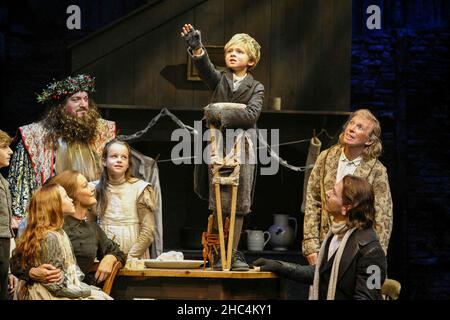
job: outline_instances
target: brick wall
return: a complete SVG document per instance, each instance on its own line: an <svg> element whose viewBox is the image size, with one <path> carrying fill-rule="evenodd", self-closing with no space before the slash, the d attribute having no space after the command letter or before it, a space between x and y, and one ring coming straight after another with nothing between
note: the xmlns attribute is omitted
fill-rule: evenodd
<svg viewBox="0 0 450 320"><path fill-rule="evenodd" d="M418 31L394 30L389 32L372 35L355 35L353 39L352 62L352 107L369 106L381 118L385 150L382 160L388 168L394 200L394 230L389 253L390 277L401 279L403 286L402 298L411 299L450 299L450 274L448 266L450 261L450 237L448 231L450 219L450 170L448 165L449 153L449 86L450 62L449 55L450 33L448 29Z"/></svg>

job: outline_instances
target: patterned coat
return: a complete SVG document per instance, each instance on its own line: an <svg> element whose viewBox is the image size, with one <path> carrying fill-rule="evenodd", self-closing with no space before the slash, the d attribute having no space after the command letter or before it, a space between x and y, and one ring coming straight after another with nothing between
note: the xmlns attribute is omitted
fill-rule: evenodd
<svg viewBox="0 0 450 320"><path fill-rule="evenodd" d="M321 152L316 162L309 179L308 183L306 204L304 220L304 237L302 243L302 249L305 256L319 251L321 243L325 238L329 229L331 215L324 209L325 191L332 189L336 182L336 178L339 160L342 150L342 146L336 145ZM383 249L386 254L392 229L393 217L393 207L388 177L386 169L377 158L368 160L363 159L353 175L366 178L373 187L375 196L375 207L376 211L375 220L375 229Z"/></svg>
<svg viewBox="0 0 450 320"><path fill-rule="evenodd" d="M19 128L20 137L21 139L13 155L9 172L8 181L10 185L12 200L12 209L13 215L22 218L26 215L25 211L33 191L43 184L46 180L55 174L55 149L44 146L43 139L47 132L41 122L36 122ZM100 160L103 148L105 144L116 136L116 127L115 122L99 119L97 125L97 130L98 134L95 140L90 143Z"/></svg>

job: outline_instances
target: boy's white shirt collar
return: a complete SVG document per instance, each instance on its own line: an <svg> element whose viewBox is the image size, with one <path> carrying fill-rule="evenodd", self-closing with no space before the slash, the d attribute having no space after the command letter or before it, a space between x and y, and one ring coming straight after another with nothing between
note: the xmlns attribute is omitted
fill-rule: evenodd
<svg viewBox="0 0 450 320"><path fill-rule="evenodd" d="M233 73L233 82L241 81L247 76L247 72L244 76L238 76Z"/></svg>
<svg viewBox="0 0 450 320"><path fill-rule="evenodd" d="M236 76L233 72L233 92L235 92L239 87L242 82L248 74L247 73L243 76L239 77L240 76Z"/></svg>

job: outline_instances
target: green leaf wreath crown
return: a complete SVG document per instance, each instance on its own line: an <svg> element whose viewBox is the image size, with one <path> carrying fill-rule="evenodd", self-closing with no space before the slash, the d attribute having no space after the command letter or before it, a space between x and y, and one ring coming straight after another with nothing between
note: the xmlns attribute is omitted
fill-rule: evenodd
<svg viewBox="0 0 450 320"><path fill-rule="evenodd" d="M37 103L48 104L54 102L60 102L66 97L81 91L85 91L89 93L95 92L95 78L89 75L81 74L73 77L70 76L63 80L55 81L47 86L47 88L43 90L41 94L37 96Z"/></svg>

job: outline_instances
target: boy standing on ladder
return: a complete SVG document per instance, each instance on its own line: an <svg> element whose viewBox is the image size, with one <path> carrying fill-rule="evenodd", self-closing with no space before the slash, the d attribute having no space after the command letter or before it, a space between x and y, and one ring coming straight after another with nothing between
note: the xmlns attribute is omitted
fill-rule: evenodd
<svg viewBox="0 0 450 320"><path fill-rule="evenodd" d="M182 28L181 36L185 39L188 45L188 52L201 78L213 92L209 105L205 110L205 117L208 125L213 129L216 125L223 132L227 129L240 129L244 130L254 128L261 112L264 98L264 87L260 82L256 81L248 71L255 68L260 59L260 46L255 39L244 33L234 35L224 47L226 68L222 71L217 70L211 62L205 48L202 43L200 31L195 29L191 24L185 24ZM230 236L233 240L232 245L231 270L240 271L248 271L249 267L242 253L237 250L243 223L244 216L250 213L253 195L256 167L255 162L248 161L255 152L248 134L244 134L244 139L237 138L243 143L239 146L246 155L244 161L240 163L239 169L238 188L227 185L215 190L212 181L213 172L209 171L205 164L195 168L194 188L199 197L209 201L209 208L215 212L214 228L223 224L217 221L217 212L216 199L217 191L220 190L221 208L224 213L231 212L232 206L232 190L237 188L236 217L234 222L230 219ZM235 108L229 107L221 108L220 103L225 103L241 104L241 108ZM221 261L215 265L221 267ZM220 145L218 149L222 150Z"/></svg>

